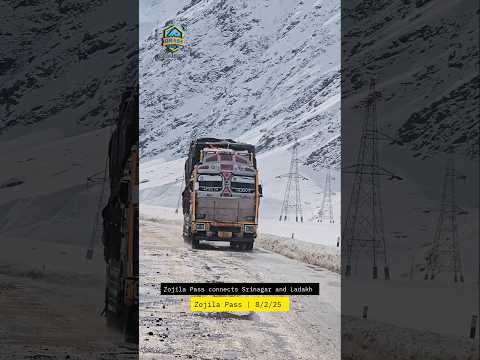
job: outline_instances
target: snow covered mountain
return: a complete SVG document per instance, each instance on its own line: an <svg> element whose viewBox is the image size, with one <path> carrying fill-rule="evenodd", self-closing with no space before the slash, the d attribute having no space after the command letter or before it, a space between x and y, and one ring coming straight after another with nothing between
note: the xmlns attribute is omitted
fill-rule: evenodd
<svg viewBox="0 0 480 360"><path fill-rule="evenodd" d="M0 2L0 42L3 50L0 56L0 78L2 85L0 92L0 158L4 166L0 176L0 206L3 215L0 221L0 235L7 238L23 238L31 240L62 241L85 245L93 230L83 225L93 222L101 187L97 183L87 189L87 177L104 171L110 132L109 126L115 122L122 93L137 77L137 49L138 19L125 1L98 0L82 1L24 1ZM110 12L114 6L116 10L115 16ZM79 229L72 233L71 226Z"/></svg>
<svg viewBox="0 0 480 360"><path fill-rule="evenodd" d="M451 145L457 146L457 153L472 159L478 158L479 146L478 103L479 99L478 52L478 2L476 12L472 12L473 3L461 1L442 2L426 0L410 1L406 0L396 2L380 1L374 3L366 2L357 7L344 3L342 25L347 40L342 48L345 70L342 85L345 91L344 114L353 114L357 111L348 107L349 103L356 104L359 96L364 96L371 76L381 80L376 86L383 94L378 106L380 125L387 132L401 141L414 157L431 158L443 152ZM350 129L354 127L354 116L349 116L344 119Z"/></svg>
<svg viewBox="0 0 480 360"><path fill-rule="evenodd" d="M165 56L165 50L160 46L161 28L151 33L141 45L140 66L141 100L141 154L143 159L155 158L174 159L182 156L191 138L203 136L224 136L247 139L257 145L259 151L263 152L291 143L296 136L301 142L300 153L306 165L313 168L325 165L338 165L340 154L339 130L340 70L340 2L331 0L239 2L230 0L193 1L175 14L175 9L161 6L159 1L144 4L149 9L157 7L163 10L162 17L186 28L186 46L181 56ZM172 11L170 18L166 16L168 10Z"/></svg>
<svg viewBox="0 0 480 360"><path fill-rule="evenodd" d="M11 139L41 129L55 128L64 132L66 136L76 134L112 124L118 110L121 92L127 82L136 78L137 60L135 56L137 37L137 20L123 1L115 2L116 16L110 15L114 3L109 0L72 1L24 1L16 0L0 3L0 18L2 25L0 40L3 49L0 55L0 78L2 82L0 101L0 139Z"/></svg>
<svg viewBox="0 0 480 360"><path fill-rule="evenodd" d="M141 208L150 205L173 208L177 206L183 171L184 157L191 139L204 136L226 137L257 145L259 170L264 189L264 196L261 207L262 231L288 236L294 233L302 239L334 246L340 230L340 184L338 170L333 189L338 195L333 197L336 224L318 224L314 221L321 203L326 166L339 167L340 156L340 2L335 0L313 0L301 1L269 0L260 2L225 0L205 0L179 3L174 6L165 0L141 1L140 34L152 30L140 45L140 140L141 156L140 173L141 181L140 192ZM284 224L278 221L287 179L279 176L289 172L290 150L296 138L299 142L300 173L308 179L301 182L303 213L308 225ZM161 46L161 30L168 20L185 28L186 45L182 52L171 56ZM158 17L165 22L152 27Z"/></svg>

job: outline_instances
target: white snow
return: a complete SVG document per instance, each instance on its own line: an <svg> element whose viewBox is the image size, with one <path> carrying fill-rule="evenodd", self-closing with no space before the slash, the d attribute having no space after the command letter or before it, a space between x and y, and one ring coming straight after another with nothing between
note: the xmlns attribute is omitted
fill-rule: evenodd
<svg viewBox="0 0 480 360"><path fill-rule="evenodd" d="M287 178L276 178L276 176L287 173L289 169L289 149L279 148L262 154L257 159L264 196L261 200L259 232L291 238L292 232L295 239L307 242L335 247L340 233L340 197L338 176L332 186L335 193L332 198L335 223L319 223L313 219L317 214L322 198L322 190L325 172L318 173L302 167L301 174L311 180L301 181L301 191L304 219L304 223L296 222L294 210L290 210L287 221L279 221L280 212L286 185ZM184 185L182 173L183 175L184 159L165 161L160 158L148 161L142 161L140 167L140 204L141 212L152 216L183 219L180 198ZM178 205L180 207L177 217L175 211Z"/></svg>
<svg viewBox="0 0 480 360"><path fill-rule="evenodd" d="M160 33L163 28L166 21L175 16L175 14L190 2L190 0L177 0L173 1L169 0L140 0L139 9L139 41L141 42L157 28Z"/></svg>
<svg viewBox="0 0 480 360"><path fill-rule="evenodd" d="M191 138L206 136L228 137L256 144L262 152L280 146L291 146L294 136L300 140L299 155L303 162L316 151L326 146L340 136L340 76L340 37L339 2L331 0L318 2L312 0L297 2L270 0L261 3L213 0L197 2L186 10L180 10L181 2L174 6L161 1L148 1L142 4L142 13L155 14L160 7L164 13L157 19L170 19L185 27L186 47L174 56L167 56L153 30L142 42L140 54L140 98L141 156L144 161L160 158L170 160L182 157ZM328 150L329 156L315 158L317 165L338 165L339 144Z"/></svg>

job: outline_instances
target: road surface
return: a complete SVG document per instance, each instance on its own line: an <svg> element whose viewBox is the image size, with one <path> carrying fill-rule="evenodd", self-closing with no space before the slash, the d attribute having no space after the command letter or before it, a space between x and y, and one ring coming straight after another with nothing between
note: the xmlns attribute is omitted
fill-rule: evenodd
<svg viewBox="0 0 480 360"><path fill-rule="evenodd" d="M66 359L87 360L101 359L106 360L117 360L136 359L137 346L125 343L121 332L107 327L105 318L100 315L104 305L105 282L105 267L102 248L97 246L92 260L85 260L85 247L66 243L41 241L34 239L2 237L2 233L0 237L6 246L7 251L0 251L0 360L35 359L64 360Z"/></svg>
<svg viewBox="0 0 480 360"><path fill-rule="evenodd" d="M140 220L140 359L184 359L235 360L252 359L305 360L340 359L340 275L257 248L250 252L230 251L227 245L204 245L200 250L192 250L189 244L185 243L181 235L181 223L177 220ZM287 313L213 313L193 314L188 311L188 296L160 296L160 283L165 282L316 282L320 283L320 296L292 296L291 311Z"/></svg>

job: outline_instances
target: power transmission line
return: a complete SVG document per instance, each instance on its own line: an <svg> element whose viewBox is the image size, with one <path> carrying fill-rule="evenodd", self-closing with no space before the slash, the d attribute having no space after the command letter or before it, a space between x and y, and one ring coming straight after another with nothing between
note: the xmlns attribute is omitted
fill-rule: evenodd
<svg viewBox="0 0 480 360"><path fill-rule="evenodd" d="M454 154L453 147L451 147L445 170L443 188L440 208L440 212L432 246L427 256L427 266L424 279L433 279L442 272L453 273L453 278L456 283L459 279L462 283L464 280L458 235L457 213L462 212L462 209L457 206L456 201L456 180L461 177L455 169Z"/></svg>
<svg viewBox="0 0 480 360"><path fill-rule="evenodd" d="M342 257L346 259L345 264L345 273L347 277L351 275L352 263L354 257L357 263L360 255L366 253L372 263L373 279L378 278L378 262L383 263L385 280L390 278L384 229L383 209L380 185L380 176L388 176L392 179L402 179L380 166L378 147L378 140L391 138L381 133L378 129L378 121L376 109L376 101L381 95L375 88L375 80L371 79L368 97L364 104L366 108L366 116L363 124L359 149L356 165L344 168L341 172L354 174L353 187L349 204L346 210L346 214L342 237L343 244L342 249Z"/></svg>
<svg viewBox="0 0 480 360"><path fill-rule="evenodd" d="M321 206L318 215L318 221L321 222L328 219L329 223L334 223L332 198L331 181L332 179L330 166L328 167L325 179L325 182L323 194Z"/></svg>
<svg viewBox="0 0 480 360"><path fill-rule="evenodd" d="M298 153L297 149L299 145L298 141L296 139L292 148L292 153L289 172L285 174L278 177L288 177L288 179L283 202L279 219L279 221L286 221L289 213L289 209L294 208L295 210L295 218L297 223L300 220L303 224L303 216L302 203L300 189L300 179L307 179L299 174L299 170L298 163L299 165ZM291 194L294 190L295 197L293 200Z"/></svg>

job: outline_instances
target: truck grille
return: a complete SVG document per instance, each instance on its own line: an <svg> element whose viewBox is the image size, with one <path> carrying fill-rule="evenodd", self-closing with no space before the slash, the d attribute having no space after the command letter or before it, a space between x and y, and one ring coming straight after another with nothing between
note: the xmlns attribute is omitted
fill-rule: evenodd
<svg viewBox="0 0 480 360"><path fill-rule="evenodd" d="M255 199L249 198L227 198L197 197L197 207L196 212L201 215L204 220L209 221L229 223L235 223L246 220L251 218L255 218Z"/></svg>
<svg viewBox="0 0 480 360"><path fill-rule="evenodd" d="M226 232L239 233L241 232L241 228L237 226L210 226L210 231L215 232L221 231Z"/></svg>

